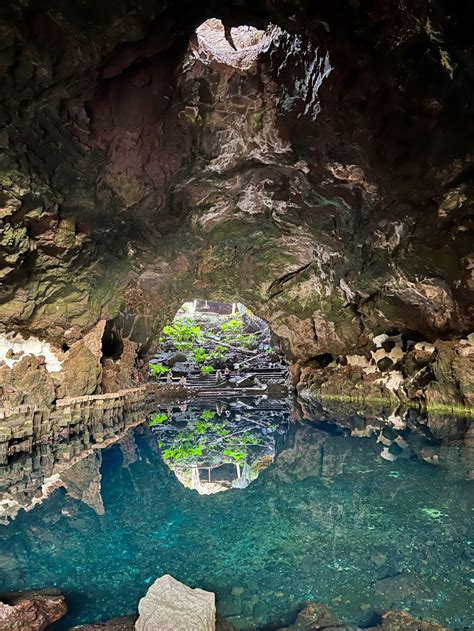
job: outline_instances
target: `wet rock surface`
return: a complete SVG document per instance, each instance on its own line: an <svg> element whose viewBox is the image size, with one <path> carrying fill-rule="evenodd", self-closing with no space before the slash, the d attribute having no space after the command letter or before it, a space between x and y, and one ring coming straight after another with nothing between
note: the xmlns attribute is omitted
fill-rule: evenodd
<svg viewBox="0 0 474 631"><path fill-rule="evenodd" d="M32 592L26 592L15 594L0 594L0 629L7 631L42 631L61 618L66 614L67 609L64 596L60 594L59 590L52 589Z"/></svg>
<svg viewBox="0 0 474 631"><path fill-rule="evenodd" d="M71 348L101 321L106 321L141 354L146 353L161 325L170 320L183 301L194 296L241 300L268 322L299 371L323 353L345 357L370 353L374 335L405 332L410 339L438 343L438 367L424 372L406 395L437 403L472 404L472 367L456 344L472 331L471 146L474 101L469 70L471 8L438 2L364 7L343 1L324 5L307 2L224 4L214 1L116 5L85 1L77 11L58 1L51 13L33 4L8 0L2 14L1 89L4 105L0 113L1 172L2 178L0 221L1 259L0 322L5 329L36 335L71 354L64 382L71 392L89 394L101 388L101 362ZM194 30L210 16L224 20L219 49L227 48L225 57L203 54ZM385 397L411 379L391 358L376 361L385 382L368 388ZM131 362L103 354L108 391L130 378ZM231 27L246 24L264 29L273 24L264 39L236 38L244 48L232 49L225 38ZM241 63L246 41L252 52L248 66Z"/></svg>
<svg viewBox="0 0 474 631"><path fill-rule="evenodd" d="M197 588L193 590L167 574L159 578L151 585L146 594L140 601L138 606L139 616L135 625L136 631L153 631L160 629L167 631L187 630L192 631L214 631L216 614L215 603L215 594Z"/></svg>
<svg viewBox="0 0 474 631"><path fill-rule="evenodd" d="M363 631L358 627L353 625L341 623L325 605L312 603L308 603L298 615L293 625L279 630L283 631ZM419 620L410 615L409 613L397 611L388 611L381 616L380 624L376 626L364 627L373 631L450 631L446 628L433 622Z"/></svg>

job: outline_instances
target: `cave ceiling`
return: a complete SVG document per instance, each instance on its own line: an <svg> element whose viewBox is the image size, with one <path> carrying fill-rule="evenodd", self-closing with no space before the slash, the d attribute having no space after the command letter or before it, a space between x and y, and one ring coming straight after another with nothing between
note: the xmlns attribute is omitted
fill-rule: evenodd
<svg viewBox="0 0 474 631"><path fill-rule="evenodd" d="M77 341L100 321L115 321L125 335L147 349L160 327L187 298L200 297L242 301L267 320L292 359L364 349L375 334L385 331L407 332L431 340L458 337L471 331L474 249L472 241L474 104L473 9L469 2L383 2L283 0L216 2L116 1L6 1L0 11L0 322L5 331L22 331L61 344ZM223 22L223 43L232 58L232 29L246 25L264 32L259 54L245 67L200 54L197 27L213 17Z"/></svg>

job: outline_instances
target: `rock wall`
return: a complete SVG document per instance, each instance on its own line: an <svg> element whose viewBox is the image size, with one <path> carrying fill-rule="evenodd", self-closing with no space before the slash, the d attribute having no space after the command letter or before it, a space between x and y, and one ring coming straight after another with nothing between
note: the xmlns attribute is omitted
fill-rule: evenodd
<svg viewBox="0 0 474 631"><path fill-rule="evenodd" d="M342 0L322 6L311 1L218 3L214 0L161 2L149 5L82 2L80 9L59 1L47 12L29 1L8 0L2 15L0 142L2 149L0 203L0 323L4 334L33 335L70 355L62 363L65 373L53 396L45 384L43 399L113 390L130 379L134 353L145 354L153 344L159 330L185 300L195 297L242 301L270 323L293 367L294 379L314 371L314 385L319 381L321 356L365 356L370 364L374 337L404 335L407 341L435 344L437 360L423 376L424 385L412 384L408 367L399 371L405 384L393 389L397 375L374 387L391 397L395 389L432 403L472 404L472 357L461 352L459 342L472 331L473 252L472 247L472 146L474 99L470 70L472 8L425 1L385 5L375 1L363 6ZM122 366L111 365L121 360L95 354L84 338L104 323L128 343ZM194 30L209 17L223 19L206 38ZM3 379L14 388L20 377L0 367ZM266 31L265 35L231 29L243 23ZM43 373L34 363L23 372Z"/></svg>
<svg viewBox="0 0 474 631"><path fill-rule="evenodd" d="M86 427L95 427L96 439L100 441L100 437L107 426L112 426L119 420L139 418L145 420L145 405L147 390L146 386L133 389L122 390L117 393L65 398L56 401L54 407L44 407L40 410L34 405L24 405L13 408L0 408L0 462L6 462L9 456L22 452L30 452L35 445L56 441L81 432Z"/></svg>

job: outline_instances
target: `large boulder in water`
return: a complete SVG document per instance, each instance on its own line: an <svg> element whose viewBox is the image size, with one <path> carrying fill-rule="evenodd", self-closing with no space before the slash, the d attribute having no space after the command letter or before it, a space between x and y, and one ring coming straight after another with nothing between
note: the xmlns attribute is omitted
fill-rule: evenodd
<svg viewBox="0 0 474 631"><path fill-rule="evenodd" d="M67 609L64 597L60 594L59 590L52 589L33 592L28 592L0 595L0 629L4 629L10 631L42 631L61 618L65 615Z"/></svg>
<svg viewBox="0 0 474 631"><path fill-rule="evenodd" d="M198 589L193 589L181 583L168 574L156 580L139 603L139 617L135 625L136 631L190 631L214 631L216 618L215 597L213 593Z"/></svg>

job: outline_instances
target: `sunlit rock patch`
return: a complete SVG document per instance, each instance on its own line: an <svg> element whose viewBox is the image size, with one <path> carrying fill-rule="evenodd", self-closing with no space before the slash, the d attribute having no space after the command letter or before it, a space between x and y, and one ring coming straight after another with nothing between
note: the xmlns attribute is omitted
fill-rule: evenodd
<svg viewBox="0 0 474 631"><path fill-rule="evenodd" d="M265 32L250 26L241 26L229 29L225 28L221 20L213 18L208 20L196 29L197 45L191 46L192 54L205 64L213 61L244 70L251 66L262 52L268 51L273 35L271 26Z"/></svg>
<svg viewBox="0 0 474 631"><path fill-rule="evenodd" d="M64 356L62 352L52 346L50 343L42 341L32 336L25 340L20 334L7 334L5 335L0 335L0 362L4 362L10 368L21 359L24 355L32 355L36 357L43 357L46 369L50 372L56 372L60 371L62 367L61 362Z"/></svg>

